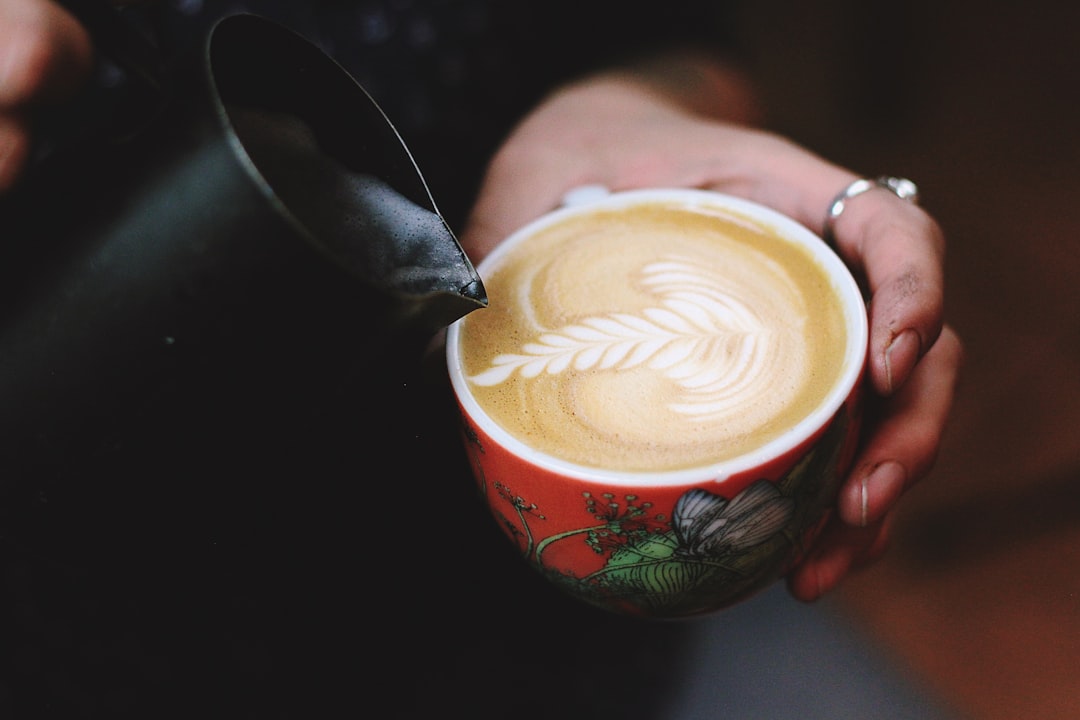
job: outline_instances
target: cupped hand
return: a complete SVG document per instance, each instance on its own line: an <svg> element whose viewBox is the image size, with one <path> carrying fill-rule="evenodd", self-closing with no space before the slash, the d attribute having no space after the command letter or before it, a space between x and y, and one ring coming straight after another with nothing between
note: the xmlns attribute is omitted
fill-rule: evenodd
<svg viewBox="0 0 1080 720"><path fill-rule="evenodd" d="M51 0L0 0L0 192L7 190L15 183L30 155L32 111L43 104L59 101L72 93L89 72L93 53L90 39L81 25L65 10Z"/></svg>
<svg viewBox="0 0 1080 720"><path fill-rule="evenodd" d="M700 63L681 75L697 78L694 83L669 86L652 76L620 71L593 76L555 92L520 123L493 158L461 240L471 259L477 262L514 229L558 206L568 190L583 185L600 185L613 190L647 187L693 187L725 192L768 205L822 234L827 209L836 195L859 176L785 139L751 126L757 114L739 75L711 63ZM788 589L797 598L810 602L835 587L849 572L877 558L888 541L889 518L904 492L928 474L936 458L952 404L963 352L957 334L943 322L945 240L937 223L922 208L877 188L851 199L833 227L839 252L864 285L870 300L869 392L865 439L841 490L836 512L804 559L788 576Z"/></svg>

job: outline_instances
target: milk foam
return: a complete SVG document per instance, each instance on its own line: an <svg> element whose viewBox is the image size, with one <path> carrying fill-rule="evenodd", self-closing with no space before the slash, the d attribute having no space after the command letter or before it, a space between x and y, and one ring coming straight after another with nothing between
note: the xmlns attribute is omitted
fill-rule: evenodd
<svg viewBox="0 0 1080 720"><path fill-rule="evenodd" d="M844 346L842 310L826 276L805 252L742 220L653 205L615 214L596 213L548 228L488 271L485 280L490 306L465 318L462 327L463 362L475 397L512 434L545 452L580 464L634 470L674 469L731 458L767 441L808 414L838 377Z"/></svg>

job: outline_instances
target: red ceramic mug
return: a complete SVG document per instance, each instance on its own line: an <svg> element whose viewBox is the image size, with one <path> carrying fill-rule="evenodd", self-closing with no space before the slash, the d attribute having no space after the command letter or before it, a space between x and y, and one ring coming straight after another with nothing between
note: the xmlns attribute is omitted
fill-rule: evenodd
<svg viewBox="0 0 1080 720"><path fill-rule="evenodd" d="M490 303L451 325L446 336L449 375L460 408L464 437L483 500L528 563L569 594L608 611L649 618L676 618L716 611L743 600L783 576L802 555L831 511L858 439L868 334L865 302L856 281L830 248L805 227L763 206L713 192L684 189L652 189L611 193L593 188L570 194L565 205L512 234L478 266Z"/></svg>

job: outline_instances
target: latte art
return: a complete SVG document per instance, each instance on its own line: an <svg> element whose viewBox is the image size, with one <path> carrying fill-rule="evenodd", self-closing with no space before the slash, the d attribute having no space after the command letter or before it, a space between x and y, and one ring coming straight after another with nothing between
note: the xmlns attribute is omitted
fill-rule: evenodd
<svg viewBox="0 0 1080 720"><path fill-rule="evenodd" d="M511 434L545 452L578 464L628 470L666 470L728 459L762 444L797 422L819 402L838 375L844 348L843 312L825 274L805 252L742 218L652 203L634 209L581 215L544 229L485 271L490 306L462 320L462 359L473 394L488 413Z"/></svg>
<svg viewBox="0 0 1080 720"><path fill-rule="evenodd" d="M587 371L619 372L641 367L661 374L682 390L667 406L671 411L700 421L717 422L739 411L754 398L773 403L790 402L791 388L774 389L773 377L785 362L796 367L805 366L801 323L797 317L792 318L799 326L785 327L769 322L768 315L759 313L746 301L753 288L741 296L734 295L717 274L695 266L690 259L672 259L647 265L642 271L642 285L656 292L660 304L633 315L622 313L587 318L523 345L519 354L505 354L494 357L491 369L469 378L476 385L489 386L504 382L514 372L531 379L542 373L563 374ZM757 297L760 306L776 305L775 297Z"/></svg>

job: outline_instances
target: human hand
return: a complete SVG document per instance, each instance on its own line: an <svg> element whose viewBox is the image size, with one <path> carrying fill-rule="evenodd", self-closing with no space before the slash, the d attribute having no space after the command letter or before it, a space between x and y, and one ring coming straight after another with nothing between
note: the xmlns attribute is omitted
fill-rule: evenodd
<svg viewBox="0 0 1080 720"><path fill-rule="evenodd" d="M4 192L16 182L29 157L31 142L31 124L34 111L44 105L57 102L71 95L89 73L93 54L90 38L80 24L63 8L50 0L0 0L0 192Z"/></svg>
<svg viewBox="0 0 1080 720"><path fill-rule="evenodd" d="M671 63L663 74L614 71L585 79L553 94L522 121L493 158L461 240L471 259L477 262L513 230L558 205L569 188L597 184L616 191L639 187L698 187L737 195L775 208L820 233L832 198L858 177L779 136L750 127L757 115L751 97L739 75L709 61L689 57L674 59L684 67L675 75L693 80L670 85ZM836 586L849 572L879 557L887 543L890 517L902 494L926 475L933 465L953 400L962 354L961 341L943 321L945 240L937 223L918 207L878 188L852 199L834 227L839 252L862 281L870 296L869 392L863 443L838 498L837 511L787 581L790 592L798 599L811 602Z"/></svg>

